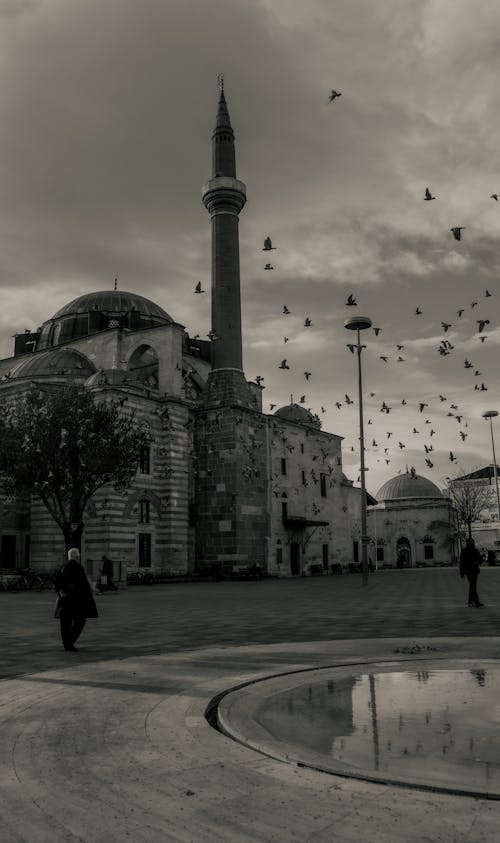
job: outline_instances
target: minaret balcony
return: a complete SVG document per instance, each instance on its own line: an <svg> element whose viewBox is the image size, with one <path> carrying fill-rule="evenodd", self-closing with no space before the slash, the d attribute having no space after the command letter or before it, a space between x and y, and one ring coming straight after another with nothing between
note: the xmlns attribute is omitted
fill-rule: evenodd
<svg viewBox="0 0 500 843"><path fill-rule="evenodd" d="M209 213L227 213L238 214L243 207L246 201L246 185L241 181L229 176L216 176L206 183L203 187L202 194L203 202Z"/></svg>

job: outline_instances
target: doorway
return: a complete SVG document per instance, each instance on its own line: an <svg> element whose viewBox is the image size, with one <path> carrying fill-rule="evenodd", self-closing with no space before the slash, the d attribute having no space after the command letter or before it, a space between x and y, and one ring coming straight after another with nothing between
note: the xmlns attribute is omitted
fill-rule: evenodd
<svg viewBox="0 0 500 843"><path fill-rule="evenodd" d="M292 576L300 576L300 545L296 542L292 542L290 546L290 567Z"/></svg>
<svg viewBox="0 0 500 843"><path fill-rule="evenodd" d="M398 568L408 567L412 567L412 558L410 541L407 537L403 536L397 539L396 547L397 551L396 560Z"/></svg>

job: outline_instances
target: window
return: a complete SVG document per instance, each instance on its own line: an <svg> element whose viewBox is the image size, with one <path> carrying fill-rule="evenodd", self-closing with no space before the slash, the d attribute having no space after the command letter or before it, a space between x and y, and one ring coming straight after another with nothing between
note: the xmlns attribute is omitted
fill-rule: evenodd
<svg viewBox="0 0 500 843"><path fill-rule="evenodd" d="M305 486L307 485L306 476L305 470L302 470L301 475L302 473L302 485Z"/></svg>
<svg viewBox="0 0 500 843"><path fill-rule="evenodd" d="M304 453L304 445L305 444L301 443L300 444L301 453Z"/></svg>
<svg viewBox="0 0 500 843"><path fill-rule="evenodd" d="M287 472L286 458L281 458L281 474L286 476Z"/></svg>
<svg viewBox="0 0 500 843"><path fill-rule="evenodd" d="M384 562L384 547L382 546L377 546L376 551L376 556L377 562Z"/></svg>
<svg viewBox="0 0 500 843"><path fill-rule="evenodd" d="M428 544L424 545L424 559L427 560L433 560L434 558L434 549L432 544Z"/></svg>
<svg viewBox="0 0 500 843"><path fill-rule="evenodd" d="M322 497L326 497L327 493L327 484L326 486L327 475L321 472L320 477L320 489L321 495Z"/></svg>
<svg viewBox="0 0 500 843"><path fill-rule="evenodd" d="M287 499L286 501L287 496L286 493L283 493L282 496L283 499L281 504L282 512L282 518L284 519L288 517L288 508Z"/></svg>
<svg viewBox="0 0 500 843"><path fill-rule="evenodd" d="M140 523L149 524L150 522L150 500L144 499L139 501L139 519Z"/></svg>
<svg viewBox="0 0 500 843"><path fill-rule="evenodd" d="M150 474L150 445L145 445L141 447L140 456L139 466L139 470L141 474Z"/></svg>
<svg viewBox="0 0 500 843"><path fill-rule="evenodd" d="M139 567L151 567L151 534L147 533L139 533Z"/></svg>
<svg viewBox="0 0 500 843"><path fill-rule="evenodd" d="M278 539L276 550L276 563L278 566L282 564L283 560L283 549L281 545L281 541L279 540Z"/></svg>

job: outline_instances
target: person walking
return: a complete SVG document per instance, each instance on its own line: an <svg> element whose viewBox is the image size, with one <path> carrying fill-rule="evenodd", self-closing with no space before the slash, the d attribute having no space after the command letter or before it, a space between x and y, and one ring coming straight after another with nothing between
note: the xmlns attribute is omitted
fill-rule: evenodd
<svg viewBox="0 0 500 843"><path fill-rule="evenodd" d="M481 554L475 545L474 538L468 538L465 547L462 549L460 557L460 572L461 578L467 577L469 584L468 606L480 608L485 604L480 602L477 590L477 580L480 570L480 566L482 559Z"/></svg>
<svg viewBox="0 0 500 843"><path fill-rule="evenodd" d="M106 586L106 590L112 589L116 592L120 591L113 578L114 576L113 561L103 554L102 559L101 575L97 584L96 587L101 594L103 594Z"/></svg>
<svg viewBox="0 0 500 843"><path fill-rule="evenodd" d="M56 605L55 615L60 621L61 638L65 650L74 652L78 649L74 646L84 628L87 618L97 618L98 614L96 605L89 582L84 569L80 562L80 554L77 548L69 548L68 553L68 561L60 568L55 577L55 588L58 598Z"/></svg>

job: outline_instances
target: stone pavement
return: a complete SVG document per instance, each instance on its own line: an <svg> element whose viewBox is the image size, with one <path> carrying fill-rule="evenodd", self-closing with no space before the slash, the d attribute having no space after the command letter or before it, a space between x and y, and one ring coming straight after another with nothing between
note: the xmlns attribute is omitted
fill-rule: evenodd
<svg viewBox="0 0 500 843"><path fill-rule="evenodd" d="M415 643L436 646L436 657L499 658L500 642L500 569L485 569L480 576L480 595L487 606L479 610L466 608L466 586L452 569L379 572L364 589L358 576L253 582L227 582L137 587L125 593L97 598L101 616L85 628L78 653L65 653L59 645L56 622L51 617L54 600L49 593L0 594L2 636L0 702L0 838L3 843L133 841L254 842L287 841L391 841L500 841L500 803L343 779L267 758L214 731L203 718L207 704L216 694L249 679L312 666L364 660L416 660L396 650Z"/></svg>

